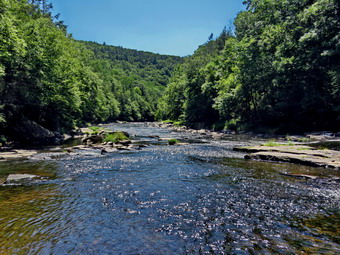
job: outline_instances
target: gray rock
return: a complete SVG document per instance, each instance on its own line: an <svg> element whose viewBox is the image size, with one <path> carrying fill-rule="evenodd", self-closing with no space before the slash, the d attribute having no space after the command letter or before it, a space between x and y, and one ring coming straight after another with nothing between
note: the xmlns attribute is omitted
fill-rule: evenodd
<svg viewBox="0 0 340 255"><path fill-rule="evenodd" d="M3 184L22 184L27 183L27 182L32 180L33 179L40 178L39 176L30 174L10 174L6 179L5 183Z"/></svg>
<svg viewBox="0 0 340 255"><path fill-rule="evenodd" d="M129 140L121 140L123 141L118 141L117 144L121 144L122 145L127 146L131 144L131 141Z"/></svg>
<svg viewBox="0 0 340 255"><path fill-rule="evenodd" d="M82 141L83 144L89 144L93 143L94 144L101 143L103 141L104 137L103 135L91 135L91 136L84 138Z"/></svg>

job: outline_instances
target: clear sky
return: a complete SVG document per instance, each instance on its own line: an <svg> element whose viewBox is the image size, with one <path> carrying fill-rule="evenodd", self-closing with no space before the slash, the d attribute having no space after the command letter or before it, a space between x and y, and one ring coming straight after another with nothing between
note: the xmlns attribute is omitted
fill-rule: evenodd
<svg viewBox="0 0 340 255"><path fill-rule="evenodd" d="M219 35L225 26L229 27L238 13L245 8L242 4L243 0L50 0L53 4L55 13L61 13L60 20L63 20L68 27L68 32L72 34L75 39L93 41L128 48L154 52L158 53L183 56L190 55L196 50L198 46L206 42L210 34Z"/></svg>

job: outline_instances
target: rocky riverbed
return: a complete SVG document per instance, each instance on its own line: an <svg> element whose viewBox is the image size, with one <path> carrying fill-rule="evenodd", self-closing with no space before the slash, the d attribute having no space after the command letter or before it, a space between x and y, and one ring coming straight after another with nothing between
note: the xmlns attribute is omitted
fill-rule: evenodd
<svg viewBox="0 0 340 255"><path fill-rule="evenodd" d="M338 228L339 188L339 171L291 164L244 159L245 152L234 151L233 147L250 147L266 141L249 136L231 135L221 139L215 139L201 133L183 132L144 123L134 123L120 124L114 123L103 126L111 132L119 130L129 133L131 144L109 144L105 140L94 143L85 137L101 134L85 134L77 143L49 148L32 155L28 160L4 160L0 162L0 179L7 183L0 186L0 253L9 254L85 254L273 254L336 254L339 250ZM144 146L137 149L102 152L103 147L132 146ZM170 138L186 144L182 146L169 146ZM17 185L21 177L24 184Z"/></svg>
<svg viewBox="0 0 340 255"><path fill-rule="evenodd" d="M151 127L158 127L163 128L177 132L182 132L197 135L202 139L215 140L233 139L232 136L244 136L244 140L251 136L266 141L274 138L280 141L288 140L298 142L292 146L267 146L245 147L234 147L235 151L247 152L246 159L263 160L283 162L330 168L339 169L340 165L339 152L334 150L328 150L311 147L318 143L329 144L339 143L338 148L340 147L339 133L332 133L327 131L316 133L310 133L303 136L277 136L261 134L245 133L244 132L238 133L234 131L221 131L219 132L206 129L192 129L185 126L176 126L170 123L155 122L146 124ZM78 139L81 143L64 148L56 147L51 148L55 156L59 157L65 154L77 154L95 150L101 154L123 151L138 150L146 146L138 141L134 141L130 139L130 135L126 132L122 134L126 137L115 141L104 141L106 136L113 135L119 131L111 131L107 130L101 125L94 130L88 127L82 128L72 132L72 137L65 134L64 139ZM0 151L0 160L9 160L28 159L34 157L38 154L38 150L26 149L15 149L3 147ZM171 138L161 138L156 135L150 135L149 138L155 138L166 143L173 145L183 145L187 144Z"/></svg>

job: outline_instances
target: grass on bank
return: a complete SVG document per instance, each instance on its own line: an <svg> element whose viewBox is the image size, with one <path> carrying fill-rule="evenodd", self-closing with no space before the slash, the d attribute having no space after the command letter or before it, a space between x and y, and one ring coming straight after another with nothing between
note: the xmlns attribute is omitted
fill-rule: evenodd
<svg viewBox="0 0 340 255"><path fill-rule="evenodd" d="M279 143L274 140L270 140L270 141L264 144L261 145L264 146L272 147L283 146L292 146L297 145L291 141L290 141L287 143Z"/></svg>
<svg viewBox="0 0 340 255"><path fill-rule="evenodd" d="M97 126L92 126L88 127L88 128L95 132L96 131L98 131L102 129L101 127Z"/></svg>

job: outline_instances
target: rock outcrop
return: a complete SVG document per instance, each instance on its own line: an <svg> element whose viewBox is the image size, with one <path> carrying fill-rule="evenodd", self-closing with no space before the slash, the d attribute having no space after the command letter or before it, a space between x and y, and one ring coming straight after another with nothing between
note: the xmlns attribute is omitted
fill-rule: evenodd
<svg viewBox="0 0 340 255"><path fill-rule="evenodd" d="M296 145L294 146L260 146L248 147L234 148L235 151L238 151L250 153L251 154L246 155L245 159L261 160L283 162L292 163L310 166L330 168L338 170L340 169L340 151L330 150L319 150L315 148L307 146L300 146Z"/></svg>
<svg viewBox="0 0 340 255"><path fill-rule="evenodd" d="M25 117L21 117L14 125L12 129L9 131L15 139L16 140L22 143L28 144L30 145L34 144L35 145L43 145L52 144L55 142L56 136L54 133L43 127L37 123Z"/></svg>

